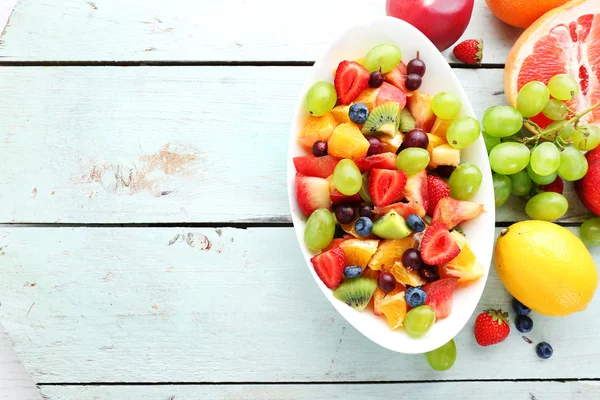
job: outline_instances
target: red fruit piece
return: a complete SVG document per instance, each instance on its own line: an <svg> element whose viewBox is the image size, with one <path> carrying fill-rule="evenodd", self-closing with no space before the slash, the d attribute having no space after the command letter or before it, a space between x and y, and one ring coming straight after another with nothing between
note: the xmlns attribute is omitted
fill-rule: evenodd
<svg viewBox="0 0 600 400"><path fill-rule="evenodd" d="M483 313L482 313L477 317L474 328L474 333L477 343L482 346L487 346L499 343L505 340L510 332L510 327L508 319L508 313L503 313L502 310L494 310L490 309Z"/></svg>
<svg viewBox="0 0 600 400"><path fill-rule="evenodd" d="M405 107L407 100L407 96L403 91L391 84L384 82L379 89L378 94L376 100L375 106L378 106L387 102L392 101L400 104L400 111Z"/></svg>
<svg viewBox="0 0 600 400"><path fill-rule="evenodd" d="M335 289L341 282L345 265L345 257L344 252L340 247L336 247L328 251L322 253L311 258L311 261L317 274L326 286L331 289Z"/></svg>
<svg viewBox="0 0 600 400"><path fill-rule="evenodd" d="M362 200L359 194L356 194L351 196L347 196L343 194L336 189L334 189L330 194L332 204L334 205L347 204L358 204L362 202Z"/></svg>
<svg viewBox="0 0 600 400"><path fill-rule="evenodd" d="M588 162L588 172L583 178L575 183L576 191L578 196L584 205L593 213L600 216L600 147L598 147L593 150L586 153L586 158Z"/></svg>
<svg viewBox="0 0 600 400"><path fill-rule="evenodd" d="M456 200L451 197L446 197L439 200L433 215L432 222L443 222L448 230L453 228L463 222L475 218L484 212L483 205L473 202Z"/></svg>
<svg viewBox="0 0 600 400"><path fill-rule="evenodd" d="M357 62L351 61L342 61L338 66L335 76L334 82L338 98L340 104L350 104L361 92L369 87L369 83L370 74L366 68Z"/></svg>
<svg viewBox="0 0 600 400"><path fill-rule="evenodd" d="M439 265L444 264L452 260L459 254L461 250L452 237L444 224L440 222L433 222L426 231L421 244L421 257L424 263L431 265Z"/></svg>
<svg viewBox="0 0 600 400"><path fill-rule="evenodd" d="M306 156L294 157L293 161L297 172L305 176L326 178L333 174L335 168L340 159L329 155L327 155L320 157L316 157L313 155L308 155Z"/></svg>
<svg viewBox="0 0 600 400"><path fill-rule="evenodd" d="M438 177L431 175L427 176L427 185L428 189L429 201L427 211L427 215L433 216L435 210L440 199L445 197L449 197L451 192L449 185L445 181Z"/></svg>
<svg viewBox="0 0 600 400"><path fill-rule="evenodd" d="M328 251L339 247L340 244L346 240L343 238L334 238L330 244L322 251L324 253Z"/></svg>
<svg viewBox="0 0 600 400"><path fill-rule="evenodd" d="M422 207L413 203L407 203L400 202L381 207L375 207L374 210L375 215L379 217L387 214L392 210L396 212L406 220L410 214L416 214L420 216L420 217L424 217L425 215Z"/></svg>
<svg viewBox="0 0 600 400"><path fill-rule="evenodd" d="M564 188L564 183L561 177L557 176L555 180L551 183L546 185L542 185L541 184L540 189L545 192L554 192L559 194L563 194Z"/></svg>
<svg viewBox="0 0 600 400"><path fill-rule="evenodd" d="M453 299L453 293L457 283L458 279L453 277L438 280L425 285L423 288L426 294L426 300L424 304L432 307L436 315L436 322L450 315L452 309Z"/></svg>
<svg viewBox="0 0 600 400"><path fill-rule="evenodd" d="M368 183L368 189L375 206L380 207L386 206L400 200L404 197L404 191L407 179L405 171L380 169L372 169L369 176Z"/></svg>
<svg viewBox="0 0 600 400"><path fill-rule="evenodd" d="M308 177L297 173L295 181L296 187L296 195L299 207L305 216L310 216L312 212L320 208L331 209L331 201L329 185L329 181L325 179L316 177Z"/></svg>
<svg viewBox="0 0 600 400"><path fill-rule="evenodd" d="M482 60L483 54L483 41L478 39L470 39L464 41L460 43L453 49L453 53L456 58L464 63L469 64L480 64Z"/></svg>
<svg viewBox="0 0 600 400"><path fill-rule="evenodd" d="M374 168L383 169L397 170L396 163L396 155L390 152L387 152L367 157L360 158L354 161L361 173L365 173L370 171Z"/></svg>
<svg viewBox="0 0 600 400"><path fill-rule="evenodd" d="M408 96L411 96L414 92L407 89L405 84L406 80L407 72L406 66L402 61L398 66L384 75L385 80L402 91Z"/></svg>
<svg viewBox="0 0 600 400"><path fill-rule="evenodd" d="M428 188L427 175L425 170L424 170L408 178L406 185L405 191L405 195L408 201L414 203L418 207L422 207L422 211L417 212L418 215L424 214L428 208L429 201Z"/></svg>

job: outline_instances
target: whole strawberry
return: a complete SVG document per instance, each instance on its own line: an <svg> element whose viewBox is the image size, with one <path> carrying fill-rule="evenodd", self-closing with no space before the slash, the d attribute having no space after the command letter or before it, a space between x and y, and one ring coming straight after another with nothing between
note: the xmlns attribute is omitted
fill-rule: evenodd
<svg viewBox="0 0 600 400"><path fill-rule="evenodd" d="M483 56L483 41L479 39L469 39L460 43L453 49L453 53L456 58L462 62L468 64L481 64Z"/></svg>
<svg viewBox="0 0 600 400"><path fill-rule="evenodd" d="M479 345L484 346L493 345L504 341L510 332L510 328L508 318L508 313L503 313L502 310L497 310L489 309L479 315L476 320L474 330L475 339Z"/></svg>

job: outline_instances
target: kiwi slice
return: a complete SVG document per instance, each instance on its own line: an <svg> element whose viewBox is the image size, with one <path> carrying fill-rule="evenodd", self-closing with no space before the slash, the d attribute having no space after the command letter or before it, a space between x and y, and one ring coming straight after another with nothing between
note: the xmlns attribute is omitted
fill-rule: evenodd
<svg viewBox="0 0 600 400"><path fill-rule="evenodd" d="M407 108L404 108L400 111L399 116L399 131L403 132L404 133L416 128L416 122L414 118L410 112Z"/></svg>
<svg viewBox="0 0 600 400"><path fill-rule="evenodd" d="M362 133L366 135L372 135L385 134L393 137L398 131L398 125L400 108L398 103L394 102L388 102L373 108L366 121L362 129Z"/></svg>
<svg viewBox="0 0 600 400"><path fill-rule="evenodd" d="M377 287L377 284L375 280L364 277L354 278L346 280L333 291L333 295L339 300L342 301L355 309L361 311L366 307L375 291Z"/></svg>

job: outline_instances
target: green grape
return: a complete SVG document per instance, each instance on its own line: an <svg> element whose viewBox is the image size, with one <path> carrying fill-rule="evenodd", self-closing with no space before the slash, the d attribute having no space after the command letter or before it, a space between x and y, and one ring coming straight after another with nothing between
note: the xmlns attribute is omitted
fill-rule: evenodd
<svg viewBox="0 0 600 400"><path fill-rule="evenodd" d="M548 103L549 99L549 90L542 82L536 81L530 81L521 88L517 96L517 108L523 117L530 118L542 112Z"/></svg>
<svg viewBox="0 0 600 400"><path fill-rule="evenodd" d="M600 144L600 127L593 125L581 125L573 132L572 137L573 145L580 150L585 151L593 150L595 148Z"/></svg>
<svg viewBox="0 0 600 400"><path fill-rule="evenodd" d="M532 187L532 181L528 174L524 169L515 174L509 176L511 183L511 193L517 196L524 196L529 193Z"/></svg>
<svg viewBox="0 0 600 400"><path fill-rule="evenodd" d="M337 93L334 87L331 83L323 81L314 83L307 92L305 104L306 110L312 115L317 117L324 115L330 111L335 107L337 100Z"/></svg>
<svg viewBox="0 0 600 400"><path fill-rule="evenodd" d="M320 251L329 245L333 239L335 231L335 220L333 215L328 209L318 209L311 214L306 223L304 234L304 241L309 249L315 251Z"/></svg>
<svg viewBox="0 0 600 400"><path fill-rule="evenodd" d="M554 99L550 99L545 107L542 112L548 118L555 121L564 121L568 117L569 111L567 107L564 103L559 100Z"/></svg>
<svg viewBox="0 0 600 400"><path fill-rule="evenodd" d="M527 202L525 210L528 216L536 220L552 221L562 217L568 209L568 201L563 195L553 192L543 192L534 196Z"/></svg>
<svg viewBox="0 0 600 400"><path fill-rule="evenodd" d="M557 176L556 172L546 176L542 176L535 173L531 167L531 165L527 165L527 173L533 182L534 182L539 185L546 185L551 183L555 180Z"/></svg>
<svg viewBox="0 0 600 400"><path fill-rule="evenodd" d="M451 191L451 197L458 200L468 200L476 193L480 186L482 181L482 174L478 166L472 163L463 163L456 168L452 173L448 181Z"/></svg>
<svg viewBox="0 0 600 400"><path fill-rule="evenodd" d="M374 47L365 55L364 64L365 68L370 72L381 71L381 73L387 73L396 67L399 63L401 59L401 50L394 44L385 43Z"/></svg>
<svg viewBox="0 0 600 400"><path fill-rule="evenodd" d="M425 169L428 165L430 161L430 156L428 151L422 148L415 147L411 147L405 149L400 152L396 159L396 166L398 170L404 171L410 176L414 175L419 172Z"/></svg>
<svg viewBox="0 0 600 400"><path fill-rule="evenodd" d="M424 305L411 309L406 315L403 324L408 334L412 337L418 338L424 336L431 328L434 324L436 319L435 311L429 306Z"/></svg>
<svg viewBox="0 0 600 400"><path fill-rule="evenodd" d="M576 80L571 76L567 74L559 74L554 76L549 80L548 85L549 90L551 95L556 99L564 101L570 100L578 94L579 90L579 86Z"/></svg>
<svg viewBox="0 0 600 400"><path fill-rule="evenodd" d="M342 159L335 167L333 175L333 182L336 189L346 196L351 196L358 193L362 187L363 181L360 171L352 159Z"/></svg>
<svg viewBox="0 0 600 400"><path fill-rule="evenodd" d="M501 143L501 139L490 135L485 132L482 132L482 133L488 154L489 154L494 147Z"/></svg>
<svg viewBox="0 0 600 400"><path fill-rule="evenodd" d="M368 183L369 173L366 173L362 175L362 184L359 193L360 196L363 201L368 203L372 203L372 199L370 193L368 189Z"/></svg>
<svg viewBox="0 0 600 400"><path fill-rule="evenodd" d="M460 98L455 94L451 92L441 92L436 94L432 100L432 108L435 115L442 119L450 120L456 117L459 113L461 109L462 105Z"/></svg>
<svg viewBox="0 0 600 400"><path fill-rule="evenodd" d="M461 149L466 148L475 142L479 136L481 131L479 122L475 118L467 116L455 118L453 122L448 126L446 138L451 147Z"/></svg>
<svg viewBox="0 0 600 400"><path fill-rule="evenodd" d="M510 178L504 175L494 173L492 174L494 191L495 201L495 205L497 208L503 205L509 197L511 193L512 187L512 183Z"/></svg>
<svg viewBox="0 0 600 400"><path fill-rule="evenodd" d="M483 130L490 135L496 137L507 137L519 132L523 124L523 118L520 112L515 108L508 106L495 106L487 109L482 120Z"/></svg>
<svg viewBox="0 0 600 400"><path fill-rule="evenodd" d="M529 163L530 157L530 151L524 144L513 142L506 142L500 144L493 148L489 155L490 163L492 170L500 174L507 175L512 175L526 168Z"/></svg>
<svg viewBox="0 0 600 400"><path fill-rule="evenodd" d="M587 160L581 152L575 148L571 147L566 147L561 153L561 163L558 170L558 174L565 180L570 181L575 181L584 177L588 170L588 164Z"/></svg>
<svg viewBox="0 0 600 400"><path fill-rule="evenodd" d="M452 338L450 341L439 348L426 353L426 358L428 363L434 370L441 371L445 371L449 369L454 365L456 358L457 351L455 343Z"/></svg>
<svg viewBox="0 0 600 400"><path fill-rule="evenodd" d="M590 246L600 246L600 218L596 217L588 220L584 222L581 226L580 231L580 235L584 243Z"/></svg>
<svg viewBox="0 0 600 400"><path fill-rule="evenodd" d="M560 164L560 152L554 144L549 142L544 142L533 149L531 153L530 164L535 173L542 176L547 176L557 171Z"/></svg>
<svg viewBox="0 0 600 400"><path fill-rule="evenodd" d="M573 123L565 123L565 121L555 121L550 123L546 129L547 130L552 130L561 126L563 127L557 131L541 135L543 138L550 141L554 141L559 135L563 140L568 140L572 135L575 129Z"/></svg>

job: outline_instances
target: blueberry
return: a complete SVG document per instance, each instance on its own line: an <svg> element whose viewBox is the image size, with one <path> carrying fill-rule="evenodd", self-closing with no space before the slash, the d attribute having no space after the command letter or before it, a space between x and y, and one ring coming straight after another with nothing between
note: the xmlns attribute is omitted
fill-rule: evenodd
<svg viewBox="0 0 600 400"><path fill-rule="evenodd" d="M420 287L410 287L407 291L405 297L407 304L412 307L417 307L423 305L426 300L426 292Z"/></svg>
<svg viewBox="0 0 600 400"><path fill-rule="evenodd" d="M354 227L357 234L362 237L366 237L370 235L372 232L373 224L372 222L369 218L365 217L360 217L355 223Z"/></svg>
<svg viewBox="0 0 600 400"><path fill-rule="evenodd" d="M364 124L368 118L369 112L367 107L364 103L355 103L350 106L349 113L349 117L351 121L357 124Z"/></svg>
<svg viewBox="0 0 600 400"><path fill-rule="evenodd" d="M414 214L410 214L406 220L407 225L411 228L410 229L416 232L421 232L425 230L425 224L422 219L418 215Z"/></svg>
<svg viewBox="0 0 600 400"><path fill-rule="evenodd" d="M515 321L515 324L518 331L522 333L527 333L531 331L533 327L533 321L528 316L522 315L518 315Z"/></svg>
<svg viewBox="0 0 600 400"><path fill-rule="evenodd" d="M360 277L362 274L362 268L359 266L354 265L356 266L349 266L345 267L344 272L344 276L347 278L353 278Z"/></svg>
<svg viewBox="0 0 600 400"><path fill-rule="evenodd" d="M551 345L546 342L540 342L536 347L536 351L537 355L541 358L546 359L550 358L553 354L553 349Z"/></svg>
<svg viewBox="0 0 600 400"><path fill-rule="evenodd" d="M515 298L513 301L512 305L514 310L517 314L518 315L528 315L531 311L531 310L520 302Z"/></svg>

